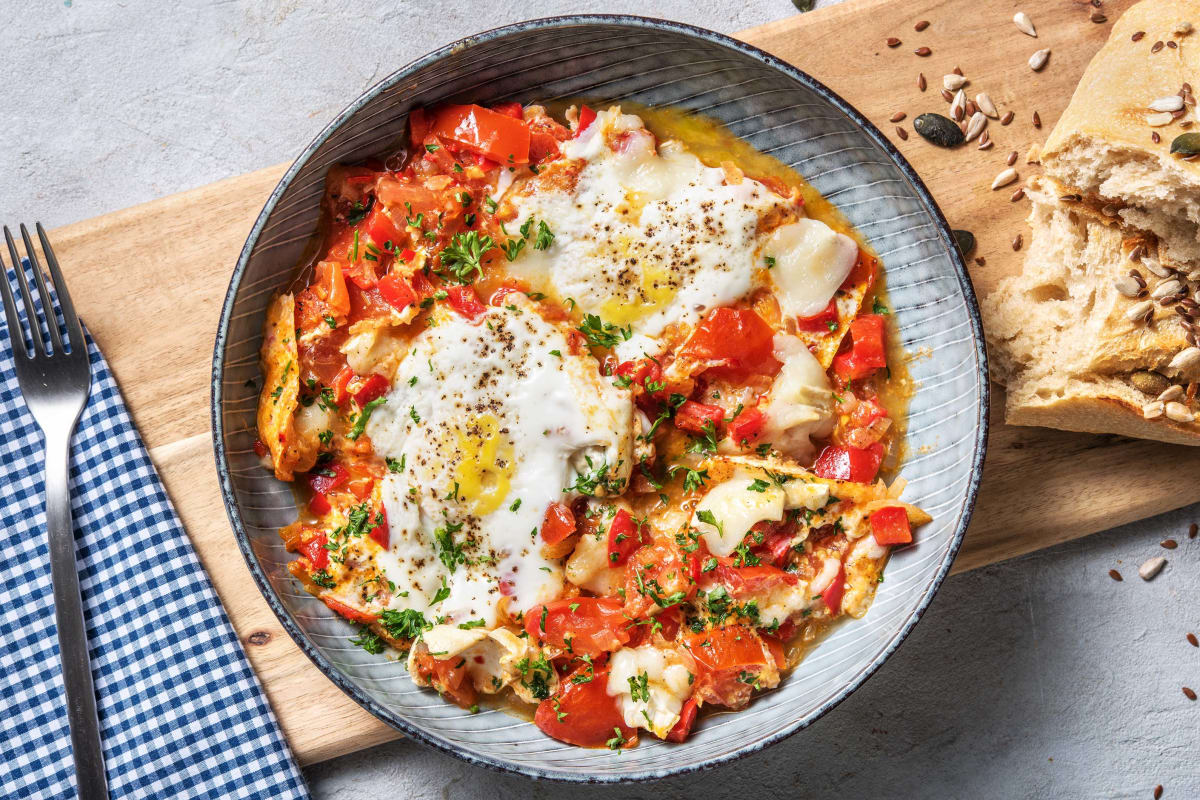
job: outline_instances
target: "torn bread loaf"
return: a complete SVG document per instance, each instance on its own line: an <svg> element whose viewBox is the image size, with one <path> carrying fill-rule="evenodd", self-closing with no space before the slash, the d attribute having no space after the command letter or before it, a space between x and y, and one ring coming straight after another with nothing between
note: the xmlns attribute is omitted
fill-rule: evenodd
<svg viewBox="0 0 1200 800"><path fill-rule="evenodd" d="M1006 386L1006 419L1008 423L1105 433L1200 445L1200 424L1196 420L1196 384L1200 379L1200 296L1200 163L1170 152L1173 140L1194 128L1197 118L1189 79L1200 77L1200 0L1144 0L1121 16L1106 44L1089 65L1069 105L1040 152L1046 175L1028 182L1032 233L1022 275L1004 280L982 305L995 377Z"/></svg>
<svg viewBox="0 0 1200 800"><path fill-rule="evenodd" d="M1191 131L1199 131L1191 84L1200 81L1200 0L1145 0L1129 9L1115 25L1106 44L1091 61L1068 106L1040 152L1045 171L1073 191L1112 206L1127 225L1156 234L1178 260L1200 261L1200 160L1189 161L1171 153L1172 142Z"/></svg>
<svg viewBox="0 0 1200 800"><path fill-rule="evenodd" d="M1004 280L985 303L986 325L996 377L1006 385L1006 421L1011 424L1044 426L1068 430L1110 433L1188 444L1200 444L1200 425L1194 412L1194 383L1200 379L1200 353L1191 321L1200 321L1200 306L1193 298L1200 271L1192 276L1175 271L1184 266L1159 249L1154 236L1130 230L1092 204L1060 200L1066 189L1045 176L1031 180L1026 191L1034 206L1030 220L1033 232L1022 276Z"/></svg>

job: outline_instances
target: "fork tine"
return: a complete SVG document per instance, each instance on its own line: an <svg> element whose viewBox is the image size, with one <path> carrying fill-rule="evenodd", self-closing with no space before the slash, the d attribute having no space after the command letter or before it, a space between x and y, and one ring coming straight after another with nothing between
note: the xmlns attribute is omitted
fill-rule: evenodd
<svg viewBox="0 0 1200 800"><path fill-rule="evenodd" d="M42 301L47 324L55 353L63 353L63 346L55 304L51 295L47 288L40 263L25 224L21 223L19 227L26 251L34 273L35 279Z"/></svg>
<svg viewBox="0 0 1200 800"><path fill-rule="evenodd" d="M23 358L28 358L24 337L24 331L20 324L15 299L7 275L7 266L0 256L0 270L3 274L0 283L0 292L3 296L3 302L9 333L9 337L16 354Z"/></svg>
<svg viewBox="0 0 1200 800"><path fill-rule="evenodd" d="M45 343L41 334L40 324L36 313L36 309L16 246L8 226L4 226L3 231L18 279L20 286L29 324L31 338L36 354L42 356L46 356Z"/></svg>
<svg viewBox="0 0 1200 800"><path fill-rule="evenodd" d="M57 294L58 303L63 315L69 342L73 352L76 350L83 351L85 347L82 329L71 300L66 282L62 275L57 259L46 233L41 223L37 221L35 225Z"/></svg>

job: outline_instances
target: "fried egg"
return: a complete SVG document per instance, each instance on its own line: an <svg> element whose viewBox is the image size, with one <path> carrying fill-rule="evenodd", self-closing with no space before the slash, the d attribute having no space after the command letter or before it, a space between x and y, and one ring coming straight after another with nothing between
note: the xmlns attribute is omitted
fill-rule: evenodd
<svg viewBox="0 0 1200 800"><path fill-rule="evenodd" d="M621 359L661 352L657 339L671 326L693 326L708 309L731 305L760 287L774 290L786 315L813 315L825 307L854 264L858 245L821 222L803 217L802 205L739 173L707 166L675 140L658 144L639 118L614 107L604 112L576 138L563 144L565 158L526 180L516 181L504 197L516 212L515 227L545 223L554 235L543 247L526 247L508 268L536 288L616 326L630 329L633 334L614 348Z"/></svg>
<svg viewBox="0 0 1200 800"><path fill-rule="evenodd" d="M633 436L633 410L630 395L602 379L596 362L589 354L571 354L563 328L542 318L526 298L515 294L506 308L490 308L474 322L447 311L433 315L433 325L418 335L398 368L385 403L375 410L366 428L376 452L390 464L381 491L390 531L390 547L375 555L376 565L397 588L392 607L422 611L457 622L482 620L488 628L496 625L500 598L507 596L512 615L559 595L563 585L562 563L542 556L539 531L550 503L569 503L579 495L623 490L629 474Z"/></svg>

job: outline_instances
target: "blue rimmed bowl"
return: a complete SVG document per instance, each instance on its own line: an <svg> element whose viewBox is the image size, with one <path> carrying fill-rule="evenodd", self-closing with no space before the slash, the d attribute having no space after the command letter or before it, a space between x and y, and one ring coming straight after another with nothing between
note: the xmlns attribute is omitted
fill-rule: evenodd
<svg viewBox="0 0 1200 800"><path fill-rule="evenodd" d="M988 391L986 361L976 300L947 223L918 176L884 136L850 105L813 78L756 48L712 32L676 23L634 17L571 16L517 24L461 40L405 66L355 100L304 150L265 203L236 265L224 304L214 352L212 402L215 454L225 504L250 571L285 628L321 671L370 712L413 738L470 762L536 777L595 782L653 779L713 766L756 751L810 724L856 689L893 652L912 629L949 569L968 524L982 467L986 440ZM905 498L934 515L915 546L893 554L885 582L866 617L837 627L785 681L744 711L707 717L686 744L666 744L647 736L638 748L621 754L570 747L545 737L534 726L496 710L470 714L413 685L403 667L348 644L353 629L299 587L285 568L289 558L276 531L296 516L290 489L262 469L253 450L261 328L271 294L286 286L317 221L325 173L334 164L384 154L404 135L408 110L441 102L545 101L576 96L689 109L717 119L756 148L794 167L845 214L882 257L899 336L905 349L933 354L912 360L910 371L916 388L910 409Z"/></svg>

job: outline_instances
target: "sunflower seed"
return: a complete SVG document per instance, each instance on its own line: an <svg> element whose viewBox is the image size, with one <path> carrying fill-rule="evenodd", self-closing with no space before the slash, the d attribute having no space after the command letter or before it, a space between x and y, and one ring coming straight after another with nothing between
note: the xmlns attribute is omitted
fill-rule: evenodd
<svg viewBox="0 0 1200 800"><path fill-rule="evenodd" d="M1176 294L1182 289L1182 285L1178 279L1169 279L1161 282L1153 289L1150 296L1156 300Z"/></svg>
<svg viewBox="0 0 1200 800"><path fill-rule="evenodd" d="M957 121L961 121L965 113L965 101L966 103L965 93L960 89L954 95L950 109L950 116Z"/></svg>
<svg viewBox="0 0 1200 800"><path fill-rule="evenodd" d="M1115 281L1114 284L1119 293L1127 297L1134 298L1140 292L1141 288L1133 278L1128 276L1122 276Z"/></svg>
<svg viewBox="0 0 1200 800"><path fill-rule="evenodd" d="M969 120L964 141L969 142L981 134L984 130L987 124L987 117L977 111Z"/></svg>
<svg viewBox="0 0 1200 800"><path fill-rule="evenodd" d="M1140 566L1138 570L1139 577L1148 582L1158 575L1166 564L1166 558L1161 556L1157 556L1149 559Z"/></svg>
<svg viewBox="0 0 1200 800"><path fill-rule="evenodd" d="M962 88L967 82L965 77L951 73L944 76L943 81L943 85L946 90L953 92Z"/></svg>
<svg viewBox="0 0 1200 800"><path fill-rule="evenodd" d="M1182 385L1172 385L1160 393L1156 399L1161 402L1165 403L1177 400L1184 395L1184 391ZM1157 375L1159 373L1153 373Z"/></svg>
<svg viewBox="0 0 1200 800"><path fill-rule="evenodd" d="M1015 116L1014 112L1010 110L1001 118L1000 122L1002 126L1006 126L1010 124L1013 120Z"/></svg>
<svg viewBox="0 0 1200 800"><path fill-rule="evenodd" d="M1181 371L1187 371L1195 367L1200 364L1200 348L1196 347L1188 347L1178 353L1174 356L1169 364L1169 368Z"/></svg>
<svg viewBox="0 0 1200 800"><path fill-rule="evenodd" d="M1174 118L1170 112L1162 112L1160 113L1150 114L1145 117L1146 124L1152 127L1161 127L1170 124Z"/></svg>
<svg viewBox="0 0 1200 800"><path fill-rule="evenodd" d="M953 69L952 72L957 75L962 76L964 74L962 70L959 66L956 65Z"/></svg>
<svg viewBox="0 0 1200 800"><path fill-rule="evenodd" d="M1154 401L1143 406L1142 409L1143 418L1148 420L1158 418L1162 416L1166 405L1160 401Z"/></svg>
<svg viewBox="0 0 1200 800"><path fill-rule="evenodd" d="M1181 110L1185 104L1182 95L1175 94L1158 98L1148 104L1148 108L1153 111L1160 112L1171 112Z"/></svg>
<svg viewBox="0 0 1200 800"><path fill-rule="evenodd" d="M999 118L999 114L993 102L988 94L984 93L980 93L975 96L975 102L979 110L989 117L995 119Z"/></svg>
<svg viewBox="0 0 1200 800"><path fill-rule="evenodd" d="M917 133L930 142L941 147L953 147L963 143L964 135L955 122L944 116L932 113L925 113L914 119L913 126Z"/></svg>
<svg viewBox="0 0 1200 800"><path fill-rule="evenodd" d="M1028 64L1031 69L1036 72L1044 68L1051 53L1050 49L1044 49L1036 51L1029 57Z"/></svg>
<svg viewBox="0 0 1200 800"><path fill-rule="evenodd" d="M1155 259L1144 255L1142 262L1148 270L1157 276L1164 278L1169 277L1172 273L1170 269L1165 267Z"/></svg>
<svg viewBox="0 0 1200 800"><path fill-rule="evenodd" d="M1020 31L1032 37L1037 38L1036 30L1029 16L1023 12L1017 12L1012 19L1014 23Z"/></svg>
<svg viewBox="0 0 1200 800"><path fill-rule="evenodd" d="M1178 402L1168 402L1165 406L1165 414L1168 419L1178 422L1190 422L1194 421L1194 414L1188 410L1186 406Z"/></svg>
<svg viewBox="0 0 1200 800"><path fill-rule="evenodd" d="M996 190L1013 182L1018 179L1018 174L1016 170L1012 168L1006 168L995 177L991 185L991 190Z"/></svg>
<svg viewBox="0 0 1200 800"><path fill-rule="evenodd" d="M1153 301L1145 300L1134 305L1126 311L1125 316L1127 320L1135 322L1140 321L1149 314L1153 314Z"/></svg>

